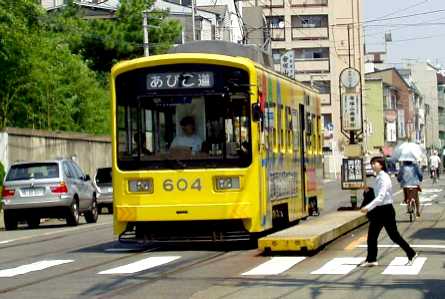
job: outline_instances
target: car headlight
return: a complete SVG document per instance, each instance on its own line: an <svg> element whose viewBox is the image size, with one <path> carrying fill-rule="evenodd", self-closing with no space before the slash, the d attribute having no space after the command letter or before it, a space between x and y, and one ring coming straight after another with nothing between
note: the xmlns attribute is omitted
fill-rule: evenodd
<svg viewBox="0 0 445 299"><path fill-rule="evenodd" d="M215 186L217 191L232 190L240 190L240 177L215 177Z"/></svg>
<svg viewBox="0 0 445 299"><path fill-rule="evenodd" d="M129 190L130 192L147 193L153 193L153 180L151 179L144 179L142 180L129 180L128 183Z"/></svg>

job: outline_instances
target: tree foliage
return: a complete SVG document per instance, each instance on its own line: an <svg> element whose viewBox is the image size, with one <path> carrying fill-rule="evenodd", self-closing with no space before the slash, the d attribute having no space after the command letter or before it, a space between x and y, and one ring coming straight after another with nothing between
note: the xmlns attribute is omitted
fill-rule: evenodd
<svg viewBox="0 0 445 299"><path fill-rule="evenodd" d="M109 72L113 64L121 60L139 57L143 54L142 11L152 6L152 0L122 0L115 19L85 19L82 11L78 6L71 3L58 12L47 13L33 0L0 0L0 127L10 126L57 130L79 131L95 133L109 133L110 103L108 81ZM151 48L151 53L161 53L170 47L181 31L180 25L175 22L167 21L165 12L155 12L150 15L150 42L156 46Z"/></svg>

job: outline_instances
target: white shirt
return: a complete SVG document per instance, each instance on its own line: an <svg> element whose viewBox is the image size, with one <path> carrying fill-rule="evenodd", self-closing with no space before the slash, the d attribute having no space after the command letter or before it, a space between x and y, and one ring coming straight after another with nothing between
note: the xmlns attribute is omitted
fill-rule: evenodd
<svg viewBox="0 0 445 299"><path fill-rule="evenodd" d="M440 167L439 166L441 162L441 161L440 157L436 155L432 155L430 158L431 167L436 169Z"/></svg>
<svg viewBox="0 0 445 299"><path fill-rule="evenodd" d="M368 212L375 208L375 207L393 203L392 194L392 183L389 175L385 171L380 171L376 178L375 183L373 187L376 198L365 207L368 211Z"/></svg>
<svg viewBox="0 0 445 299"><path fill-rule="evenodd" d="M192 153L196 153L200 151L201 151L202 142L203 142L201 138L197 135L193 134L195 135L189 136L176 136L173 141L171 145L171 148L178 147L188 147L192 149Z"/></svg>

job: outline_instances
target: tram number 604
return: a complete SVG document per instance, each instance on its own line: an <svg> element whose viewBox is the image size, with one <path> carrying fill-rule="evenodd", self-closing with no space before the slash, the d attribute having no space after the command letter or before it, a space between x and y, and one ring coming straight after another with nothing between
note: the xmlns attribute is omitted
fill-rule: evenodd
<svg viewBox="0 0 445 299"><path fill-rule="evenodd" d="M175 190L175 186L178 191L186 191L189 187L189 182L185 179L181 178L175 183L172 179L168 179L163 182L163 189L168 192L171 192ZM195 179L190 186L190 189L201 191L202 187L201 186L201 182L200 178Z"/></svg>

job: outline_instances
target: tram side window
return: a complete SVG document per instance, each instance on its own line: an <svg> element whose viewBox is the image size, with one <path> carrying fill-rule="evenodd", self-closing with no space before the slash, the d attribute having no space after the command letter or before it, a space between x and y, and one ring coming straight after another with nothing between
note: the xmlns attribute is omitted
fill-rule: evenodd
<svg viewBox="0 0 445 299"><path fill-rule="evenodd" d="M277 114L276 104L274 103L272 103L272 112L273 118L271 123L273 127L272 130L273 146L273 150L276 151L278 142L277 141L278 138L277 133L277 121L276 121L278 112Z"/></svg>
<svg viewBox="0 0 445 299"><path fill-rule="evenodd" d="M293 140L292 129L293 131L292 114L291 109L290 107L286 107L286 142L287 148L289 152L292 152L293 144Z"/></svg>
<svg viewBox="0 0 445 299"><path fill-rule="evenodd" d="M278 129L279 133L278 140L278 151L283 151L285 148L284 136L283 119L283 105L278 105Z"/></svg>
<svg viewBox="0 0 445 299"><path fill-rule="evenodd" d="M118 120L117 124L118 130L118 137L119 153L120 153L126 156L129 156L133 154L137 154L138 132L138 125L137 121L138 119L137 112L137 108L133 106L129 106L125 107L120 106L118 109Z"/></svg>

